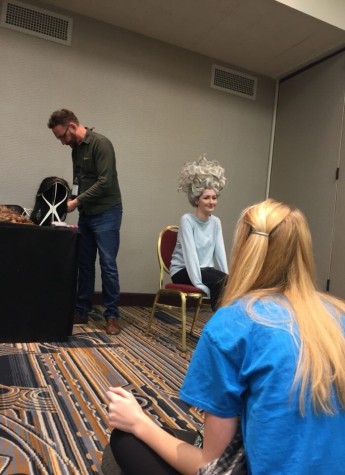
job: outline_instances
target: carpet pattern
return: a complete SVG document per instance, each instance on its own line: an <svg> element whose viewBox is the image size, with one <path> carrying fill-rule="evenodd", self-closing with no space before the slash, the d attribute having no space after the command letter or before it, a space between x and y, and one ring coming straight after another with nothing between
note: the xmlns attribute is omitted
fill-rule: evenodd
<svg viewBox="0 0 345 475"><path fill-rule="evenodd" d="M104 320L99 306L91 313L88 326L74 327L73 334L67 342L45 343L0 343L0 475L73 475L100 474L102 452L109 439L110 431L107 425L107 402L105 394L109 386L121 386L132 392L146 412L159 424L164 424L177 428L196 428L201 424L202 414L180 401L177 394L187 368L189 357L194 348L204 324L210 317L210 308L205 306L201 310L193 335L187 334L187 353L181 353L181 327L179 321L162 311L158 312L150 336L144 335L150 309L141 307L121 307L121 323L123 330L119 336L108 336L104 331Z"/></svg>

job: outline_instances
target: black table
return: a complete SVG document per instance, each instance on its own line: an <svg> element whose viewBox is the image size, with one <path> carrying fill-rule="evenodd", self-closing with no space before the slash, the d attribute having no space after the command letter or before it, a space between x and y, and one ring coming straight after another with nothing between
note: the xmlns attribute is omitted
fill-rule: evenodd
<svg viewBox="0 0 345 475"><path fill-rule="evenodd" d="M79 232L71 228L39 227L35 225L11 223L0 223L0 342L65 341L72 332L74 308L77 282L77 265Z"/></svg>

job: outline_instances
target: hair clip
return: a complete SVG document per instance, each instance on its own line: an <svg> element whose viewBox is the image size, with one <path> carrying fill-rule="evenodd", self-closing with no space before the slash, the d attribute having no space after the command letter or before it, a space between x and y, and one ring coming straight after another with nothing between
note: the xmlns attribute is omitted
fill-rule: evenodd
<svg viewBox="0 0 345 475"><path fill-rule="evenodd" d="M267 237L269 237L269 233L262 232L254 230L253 229L251 234L255 234Z"/></svg>

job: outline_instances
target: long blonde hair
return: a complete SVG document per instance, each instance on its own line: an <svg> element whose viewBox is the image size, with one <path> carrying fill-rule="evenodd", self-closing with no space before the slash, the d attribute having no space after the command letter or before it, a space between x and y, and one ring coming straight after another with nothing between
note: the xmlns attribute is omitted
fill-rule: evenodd
<svg viewBox="0 0 345 475"><path fill-rule="evenodd" d="M306 390L310 389L314 411L333 414L332 395L333 389L339 400L341 405L345 409L345 339L341 325L342 314L345 313L345 303L329 295L317 292L315 282L315 267L312 250L312 240L307 222L301 211L274 200L269 199L245 209L242 213L237 225L230 262L229 277L222 299L222 307L231 304L235 299L250 295L251 301L278 293L285 295L291 307L291 314L299 329L300 344L299 355L294 384L300 383L299 405L301 414L304 414Z"/></svg>

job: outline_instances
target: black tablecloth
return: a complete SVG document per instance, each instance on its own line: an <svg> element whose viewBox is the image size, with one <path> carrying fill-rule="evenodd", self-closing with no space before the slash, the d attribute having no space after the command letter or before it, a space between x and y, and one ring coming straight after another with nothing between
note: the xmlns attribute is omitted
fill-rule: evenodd
<svg viewBox="0 0 345 475"><path fill-rule="evenodd" d="M78 230L69 228L43 227L25 224L0 223L0 342L65 341L72 331L77 279Z"/></svg>

